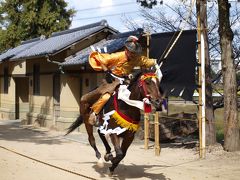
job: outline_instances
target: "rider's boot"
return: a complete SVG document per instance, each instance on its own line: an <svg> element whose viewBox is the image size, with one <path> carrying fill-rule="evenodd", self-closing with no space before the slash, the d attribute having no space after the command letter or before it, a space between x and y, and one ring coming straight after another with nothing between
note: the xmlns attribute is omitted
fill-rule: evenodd
<svg viewBox="0 0 240 180"><path fill-rule="evenodd" d="M96 118L97 120L96 115L96 113L94 112L93 111L90 115L88 120L89 124L94 125L96 124Z"/></svg>
<svg viewBox="0 0 240 180"><path fill-rule="evenodd" d="M99 125L99 115L94 112L92 112L89 117L89 121L88 119L89 124L94 125L92 126L98 127Z"/></svg>
<svg viewBox="0 0 240 180"><path fill-rule="evenodd" d="M97 102L94 103L91 108L92 108L92 113L90 114L89 121L88 119L89 124L96 126L100 125L99 124L99 120L98 113L102 110L103 106L104 106L111 96L109 93L106 93L100 97Z"/></svg>
<svg viewBox="0 0 240 180"><path fill-rule="evenodd" d="M99 115L94 112L93 111L90 115L88 120L89 124L90 124L96 127L99 127L100 123L99 125Z"/></svg>

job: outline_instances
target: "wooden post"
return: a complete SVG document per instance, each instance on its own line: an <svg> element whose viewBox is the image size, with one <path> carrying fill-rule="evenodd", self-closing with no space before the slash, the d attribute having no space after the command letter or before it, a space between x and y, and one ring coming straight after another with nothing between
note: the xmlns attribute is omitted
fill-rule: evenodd
<svg viewBox="0 0 240 180"><path fill-rule="evenodd" d="M144 148L146 151L149 147L149 113L144 113Z"/></svg>
<svg viewBox="0 0 240 180"><path fill-rule="evenodd" d="M198 90L199 94L199 111L198 115L199 127L199 154L200 158L204 158L205 156L205 111L205 63L204 44L202 34L201 15L203 3L199 0L197 0L197 6L196 4L197 10L197 24L198 44L198 62L200 66L198 69L200 70L198 72L199 76L198 78L199 86Z"/></svg>
<svg viewBox="0 0 240 180"><path fill-rule="evenodd" d="M146 151L149 147L148 148L149 144L149 113L144 113L144 148ZM149 59L149 49L150 33L148 32L146 33L147 41L147 56Z"/></svg>
<svg viewBox="0 0 240 180"><path fill-rule="evenodd" d="M155 126L155 155L158 156L160 155L160 149L159 134L159 124L160 126L159 121L159 112L156 111L155 116L155 124L154 122Z"/></svg>

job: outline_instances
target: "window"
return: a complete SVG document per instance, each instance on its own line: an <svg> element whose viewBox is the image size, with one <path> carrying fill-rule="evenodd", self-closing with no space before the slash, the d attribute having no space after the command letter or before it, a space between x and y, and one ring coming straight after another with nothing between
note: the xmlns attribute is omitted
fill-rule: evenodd
<svg viewBox="0 0 240 180"><path fill-rule="evenodd" d="M7 94L8 94L9 79L8 68L8 67L4 67L4 93Z"/></svg>
<svg viewBox="0 0 240 180"><path fill-rule="evenodd" d="M34 64L33 67L33 94L36 95L40 95L40 65L38 64Z"/></svg>

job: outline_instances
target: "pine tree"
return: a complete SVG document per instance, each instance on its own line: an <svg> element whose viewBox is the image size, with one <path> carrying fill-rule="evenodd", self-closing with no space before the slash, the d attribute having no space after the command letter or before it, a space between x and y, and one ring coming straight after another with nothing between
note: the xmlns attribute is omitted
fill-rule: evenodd
<svg viewBox="0 0 240 180"><path fill-rule="evenodd" d="M71 9L67 10L67 3L63 0L6 0L0 2L0 23L1 27L0 34L0 51L2 51L16 46L22 41L30 39L41 36L41 35L50 36L52 32L68 29L71 23L71 18L74 14L75 10Z"/></svg>

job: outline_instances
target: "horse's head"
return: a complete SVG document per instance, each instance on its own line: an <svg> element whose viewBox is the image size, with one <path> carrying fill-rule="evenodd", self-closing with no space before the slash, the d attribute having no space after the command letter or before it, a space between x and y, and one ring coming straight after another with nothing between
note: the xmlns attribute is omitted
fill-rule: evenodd
<svg viewBox="0 0 240 180"><path fill-rule="evenodd" d="M159 79L158 79L156 74L152 72L142 72L138 74L137 75L132 81L133 82L134 80L136 84L137 81L137 89L134 90L137 91L138 91L139 97L138 98L142 99L147 98L150 102L156 109L157 110L161 110L162 106L163 95L161 94L160 89L159 90L160 84Z"/></svg>

